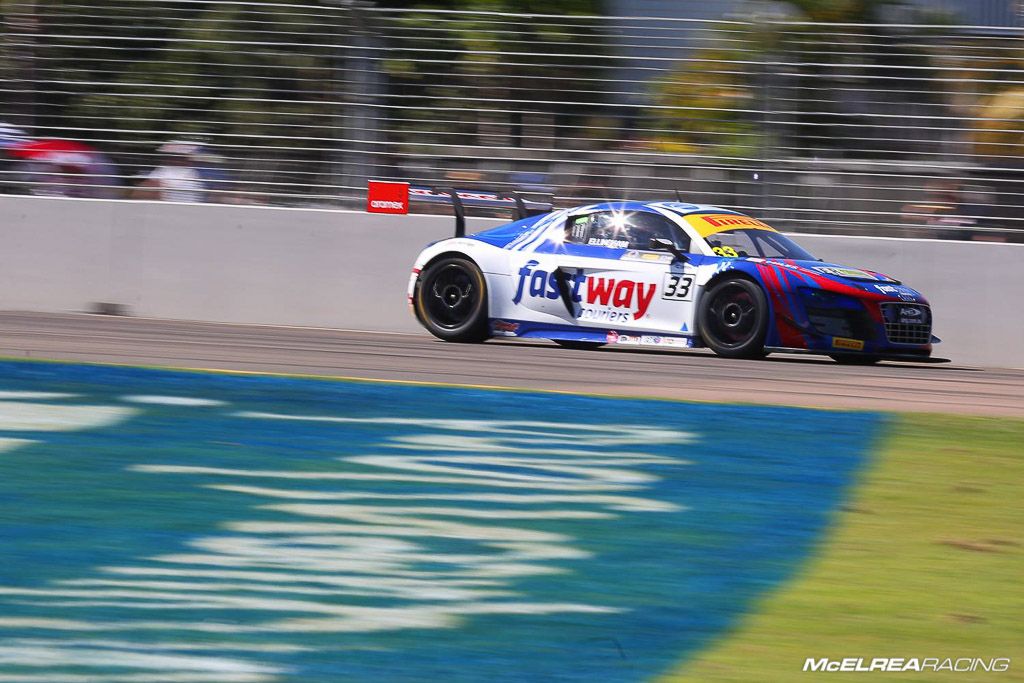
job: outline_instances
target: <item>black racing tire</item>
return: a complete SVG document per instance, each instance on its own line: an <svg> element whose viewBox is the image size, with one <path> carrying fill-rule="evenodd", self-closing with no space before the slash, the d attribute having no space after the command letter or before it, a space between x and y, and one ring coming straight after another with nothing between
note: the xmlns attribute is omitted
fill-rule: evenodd
<svg viewBox="0 0 1024 683"><path fill-rule="evenodd" d="M764 292L758 284L745 278L734 277L719 281L702 296L698 313L698 330L703 342L719 356L731 358L762 358L767 355L764 348L769 318L767 299Z"/></svg>
<svg viewBox="0 0 1024 683"><path fill-rule="evenodd" d="M843 365L864 366L874 365L881 361L882 357L871 355L845 354L830 354L830 357L836 362Z"/></svg>
<svg viewBox="0 0 1024 683"><path fill-rule="evenodd" d="M554 339L554 343L564 348L579 350L590 350L600 348L606 344L602 342L598 342L575 340L562 340Z"/></svg>
<svg viewBox="0 0 1024 683"><path fill-rule="evenodd" d="M477 265L467 258L450 256L430 264L422 273L417 283L414 298L415 312L420 321L431 334L445 341L463 343L478 343L486 340L489 336L486 280Z"/></svg>

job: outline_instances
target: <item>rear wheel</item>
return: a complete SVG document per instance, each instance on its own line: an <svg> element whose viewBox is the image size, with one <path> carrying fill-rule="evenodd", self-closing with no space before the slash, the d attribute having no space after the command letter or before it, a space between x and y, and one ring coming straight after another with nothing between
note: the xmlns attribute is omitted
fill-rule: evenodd
<svg viewBox="0 0 1024 683"><path fill-rule="evenodd" d="M880 357L871 355L839 354L831 354L830 357L839 364L861 366L865 366L877 364L881 359Z"/></svg>
<svg viewBox="0 0 1024 683"><path fill-rule="evenodd" d="M768 319L767 300L763 291L755 282L742 278L729 278L716 284L702 297L698 317L698 328L704 343L718 355L733 358L758 358L766 355L764 348Z"/></svg>
<svg viewBox="0 0 1024 683"><path fill-rule="evenodd" d="M557 340L552 340L558 345L564 348L580 350L588 350L600 348L605 345L603 342L597 342L574 340Z"/></svg>
<svg viewBox="0 0 1024 683"><path fill-rule="evenodd" d="M414 301L417 315L429 332L446 341L471 343L485 341L489 335L487 316L486 283L477 265L465 258L453 256L439 260L425 269L418 283Z"/></svg>

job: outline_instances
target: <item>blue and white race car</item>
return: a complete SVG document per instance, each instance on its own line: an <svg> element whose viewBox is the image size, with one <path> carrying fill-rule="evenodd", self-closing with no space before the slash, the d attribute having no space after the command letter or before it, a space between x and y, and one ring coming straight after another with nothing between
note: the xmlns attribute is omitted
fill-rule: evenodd
<svg viewBox="0 0 1024 683"><path fill-rule="evenodd" d="M531 216L469 236L459 236L429 245L416 260L408 286L409 302L422 325L435 336L451 342L481 342L493 336L544 338L570 348L594 348L605 344L678 348L707 347L723 357L758 358L777 351L825 354L842 363L871 364L883 359L929 361L934 343L930 305L920 293L880 273L819 261L789 238L758 219L723 208L679 202L622 202L597 203Z"/></svg>

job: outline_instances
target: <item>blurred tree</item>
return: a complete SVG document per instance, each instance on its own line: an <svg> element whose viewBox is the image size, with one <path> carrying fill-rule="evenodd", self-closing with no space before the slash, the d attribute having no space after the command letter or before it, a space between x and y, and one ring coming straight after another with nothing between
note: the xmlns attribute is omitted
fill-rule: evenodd
<svg viewBox="0 0 1024 683"><path fill-rule="evenodd" d="M664 81L655 85L656 127L664 132L655 142L660 148L693 151L724 157L758 158L769 148L786 156L806 154L842 155L861 158L886 157L933 146L941 140L905 135L898 117L919 117L922 122L940 114L946 95L937 90L931 52L908 44L904 36L889 33L879 21L885 10L903 4L897 0L790 0L791 14L745 25L730 24L719 27L721 38L715 46L695 50L688 61ZM815 22L848 23L857 26L832 28Z"/></svg>
<svg viewBox="0 0 1024 683"><path fill-rule="evenodd" d="M523 130L536 116L564 132L594 113L585 106L603 98L592 56L601 50L588 22L565 19L555 24L530 20L524 13L596 14L601 0L385 0L365 4L322 0L322 10L307 0L240 1L196 0L92 0L88 3L69 3L64 0L34 0L39 23L36 54L37 122L45 131L94 140L128 166L152 164L147 154L163 141L184 135L203 137L249 159L294 159L292 173L315 168L310 162L335 162L341 137L353 137L361 147L374 136L359 128L378 125L366 114L366 102L375 98L394 106L391 128L398 141L426 138L418 133L430 132L448 143L521 144ZM506 19L487 14L429 12L439 10L474 12L511 12L520 15ZM384 73L387 83L377 84L380 76L359 75L360 70ZM567 98L563 92L571 84L578 93ZM6 4L24 5L27 0L0 0Z"/></svg>
<svg viewBox="0 0 1024 683"><path fill-rule="evenodd" d="M756 116L758 72L751 60L770 51L778 41L776 36L757 30L755 25L730 24L721 26L715 33L714 46L701 48L692 52L685 63L663 81L655 83L653 126L659 132L653 143L660 151L680 153L699 153L728 158L755 158L764 133Z"/></svg>
<svg viewBox="0 0 1024 683"><path fill-rule="evenodd" d="M1024 154L1024 51L1017 36L993 35L983 39L976 38L953 52L940 55L939 63L945 69L944 76L949 83L953 112L966 123L965 147L962 152L976 155L989 165L1020 167Z"/></svg>
<svg viewBox="0 0 1024 683"><path fill-rule="evenodd" d="M1008 159L1017 160L1024 156L1024 86L1017 85L988 96L976 109L972 124L973 130L971 138L974 143L975 152L997 164L1006 164Z"/></svg>
<svg viewBox="0 0 1024 683"><path fill-rule="evenodd" d="M591 105L604 101L601 61L593 59L604 51L593 21L572 18L600 14L601 0L438 0L411 2L385 0L379 4L410 9L379 30L393 49L384 65L396 103L403 105L391 126L401 140L413 143L528 145L531 126L541 126L558 138L578 136L588 120L603 113ZM526 15L533 13L567 15L556 21L539 21ZM458 11L440 18L427 10ZM498 13L509 13L508 18L493 15Z"/></svg>
<svg viewBox="0 0 1024 683"><path fill-rule="evenodd" d="M225 150L246 150L247 157L280 157L285 136L290 157L301 169L303 160L318 160L333 119L325 103L332 95L334 39L315 14L291 9L302 0L278 0L273 3L253 3L156 0L144 4L112 0L92 0L89 6L67 4L58 0L39 0L40 36L38 85L44 105L41 120L52 130L65 129L80 137L96 137L130 167L133 159L144 165L153 163L142 156L167 139L188 135L199 136Z"/></svg>

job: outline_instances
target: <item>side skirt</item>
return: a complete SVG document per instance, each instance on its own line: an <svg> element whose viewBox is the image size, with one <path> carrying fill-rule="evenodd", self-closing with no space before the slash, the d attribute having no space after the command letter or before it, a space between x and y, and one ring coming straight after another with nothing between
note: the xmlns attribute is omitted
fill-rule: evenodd
<svg viewBox="0 0 1024 683"><path fill-rule="evenodd" d="M614 345L671 348L700 348L704 346L697 337L640 331L592 328L583 328L572 326L550 325L528 321L504 319L491 319L490 324L492 336L590 342L595 343Z"/></svg>

